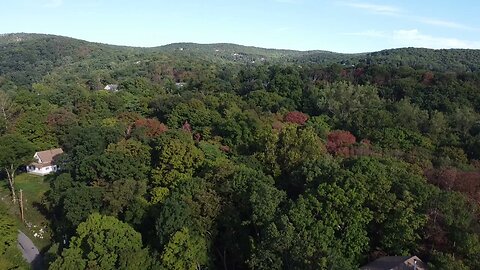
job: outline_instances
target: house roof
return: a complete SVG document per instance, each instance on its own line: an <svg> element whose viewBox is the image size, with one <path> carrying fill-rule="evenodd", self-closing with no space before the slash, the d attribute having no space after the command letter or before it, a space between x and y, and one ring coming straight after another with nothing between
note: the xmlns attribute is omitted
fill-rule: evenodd
<svg viewBox="0 0 480 270"><path fill-rule="evenodd" d="M106 85L104 89L107 90L117 90L118 88L118 84L109 84L107 85Z"/></svg>
<svg viewBox="0 0 480 270"><path fill-rule="evenodd" d="M57 149L53 149L37 152L36 154L40 160L41 163L43 164L47 163L48 164L52 162L55 156L56 156L63 153L63 150L60 148L55 148Z"/></svg>
<svg viewBox="0 0 480 270"><path fill-rule="evenodd" d="M416 256L387 256L378 259L360 268L362 270L414 270L415 260L417 263L417 270L426 270L426 265Z"/></svg>

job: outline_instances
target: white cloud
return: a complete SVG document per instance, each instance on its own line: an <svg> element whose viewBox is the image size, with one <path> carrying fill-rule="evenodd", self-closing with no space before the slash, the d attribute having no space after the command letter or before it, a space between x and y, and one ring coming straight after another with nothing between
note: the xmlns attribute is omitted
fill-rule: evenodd
<svg viewBox="0 0 480 270"><path fill-rule="evenodd" d="M474 41L454 38L434 36L422 33L417 29L402 29L389 32L373 30L369 30L358 32L348 33L344 33L344 35L360 36L362 37L376 39L382 39L392 44L392 47L420 47L436 49L464 48L469 49L480 49L480 40Z"/></svg>
<svg viewBox="0 0 480 270"><path fill-rule="evenodd" d="M474 28L466 25L451 21L424 17L420 17L416 20L422 23L437 26L456 29L471 30L477 30Z"/></svg>
<svg viewBox="0 0 480 270"><path fill-rule="evenodd" d="M285 3L292 4L297 3L300 1L298 0L272 0L275 2L281 3Z"/></svg>
<svg viewBox="0 0 480 270"><path fill-rule="evenodd" d="M291 27L279 27L273 30L275 31L273 32L277 33L281 33L288 32L294 29Z"/></svg>
<svg viewBox="0 0 480 270"><path fill-rule="evenodd" d="M46 7L51 8L55 8L59 7L63 5L63 0L49 0L43 5Z"/></svg>
<svg viewBox="0 0 480 270"><path fill-rule="evenodd" d="M384 37L386 36L385 32L381 31L373 30L365 30L367 31L355 32L343 33L343 35L357 36L370 37L376 37L376 38L380 37Z"/></svg>
<svg viewBox="0 0 480 270"><path fill-rule="evenodd" d="M443 48L461 48L480 49L480 41L473 41L454 38L432 36L430 35L421 33L418 29L410 29L408 30L397 30L392 32L391 38L395 43L401 46L423 47L430 48L438 49Z"/></svg>
<svg viewBox="0 0 480 270"><path fill-rule="evenodd" d="M480 31L480 29L456 22L442 19L428 17L416 16L408 15L413 12L408 10L404 10L398 6L386 5L380 5L366 2L348 1L336 1L340 4L349 7L364 10L369 12L401 18L412 21L414 21L429 25L447 28L455 29L476 31Z"/></svg>
<svg viewBox="0 0 480 270"><path fill-rule="evenodd" d="M381 5L363 2L340 2L342 5L350 7L364 10L375 13L389 15L399 15L402 13L402 9L398 7L389 5Z"/></svg>

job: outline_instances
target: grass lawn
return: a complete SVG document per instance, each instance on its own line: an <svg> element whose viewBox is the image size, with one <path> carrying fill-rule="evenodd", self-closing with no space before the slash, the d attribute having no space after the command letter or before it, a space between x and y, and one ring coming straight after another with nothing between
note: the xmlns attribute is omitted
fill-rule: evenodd
<svg viewBox="0 0 480 270"><path fill-rule="evenodd" d="M19 190L22 189L23 191L24 209L25 223L22 224L20 220L20 210L18 204L13 205L10 193L6 179L1 179L0 190L0 197L2 201L13 215L17 217L20 225L20 229L32 240L39 250L42 250L51 244L51 235L49 227L49 222L42 212L41 209L41 203L43 196L49 189L49 184L45 182L43 177L24 173L23 173L16 176L15 181L17 198L19 195Z"/></svg>

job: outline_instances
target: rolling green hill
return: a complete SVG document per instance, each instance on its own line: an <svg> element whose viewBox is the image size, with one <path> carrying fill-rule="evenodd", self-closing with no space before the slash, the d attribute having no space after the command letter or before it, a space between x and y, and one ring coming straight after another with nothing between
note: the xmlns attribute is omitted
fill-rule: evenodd
<svg viewBox="0 0 480 270"><path fill-rule="evenodd" d="M36 82L42 77L59 67L66 67L75 63L94 58L101 59L109 58L127 49L115 46L92 43L85 41L64 37L58 36L31 34L9 34L0 36L0 76L2 76L22 84L28 84Z"/></svg>
<svg viewBox="0 0 480 270"><path fill-rule="evenodd" d="M225 43L213 44L178 43L149 48L118 46L90 42L61 36L38 34L17 33L0 35L0 80L10 80L20 85L28 85L41 81L44 76L57 72L98 71L134 72L141 67L148 70L155 69L162 69L158 72L161 77L165 72L174 73L179 70L182 74L188 71L193 64L200 69L210 65L227 65L234 66L238 64L260 65L264 63L287 63L317 65L329 65L334 63L348 66L377 64L394 67L407 66L419 69L462 72L469 71L477 71L480 66L480 51L459 49L453 50L438 50L415 48L402 48L369 53L351 54L346 54L324 51L304 51L269 49ZM182 80L181 76L176 80Z"/></svg>
<svg viewBox="0 0 480 270"><path fill-rule="evenodd" d="M356 269L378 256L414 254L436 269L480 269L480 91L479 50L434 50L407 48L357 54L344 54L322 51L301 51L266 49L229 44L206 44L180 43L150 48L125 47L95 43L59 36L28 34L0 35L0 162L3 166L3 199L16 214L19 206L10 203L13 190L23 190L25 220L30 234L41 233L45 263L52 269L116 268L158 269ZM65 153L53 160L62 170L37 180L20 173L12 185L13 170L28 164L34 152L61 147ZM14 251L17 228L0 210L0 239ZM0 243L0 269L14 268L11 254Z"/></svg>
<svg viewBox="0 0 480 270"><path fill-rule="evenodd" d="M408 66L419 69L435 70L440 71L476 71L480 70L480 50L466 49L443 49L437 50L421 48L401 48L397 49L385 50L367 54L365 61L370 64L377 64L388 65L397 67L402 66Z"/></svg>
<svg viewBox="0 0 480 270"><path fill-rule="evenodd" d="M295 62L302 59L306 59L310 56L316 56L319 63L324 62L335 62L350 58L350 55L318 50L312 51L302 51L275 49L271 49L225 43L211 44L178 43L157 47L159 51L180 53L201 56L207 56L211 58L215 58L237 62L259 63L267 61L274 62L282 61Z"/></svg>

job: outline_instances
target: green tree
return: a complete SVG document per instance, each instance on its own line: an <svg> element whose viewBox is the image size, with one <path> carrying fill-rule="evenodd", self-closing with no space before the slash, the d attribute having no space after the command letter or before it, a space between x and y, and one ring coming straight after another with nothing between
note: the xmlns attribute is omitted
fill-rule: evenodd
<svg viewBox="0 0 480 270"><path fill-rule="evenodd" d="M80 181L89 182L97 178L97 170L92 166L104 152L108 145L118 142L122 135L123 130L121 130L119 126L107 127L93 125L84 127L74 126L69 129L65 137L61 138L61 143L66 154L66 158L68 161L63 167L65 171L70 171L75 180Z"/></svg>
<svg viewBox="0 0 480 270"><path fill-rule="evenodd" d="M18 113L18 109L16 108L15 104L8 95L5 91L0 90L0 116L1 120L0 122L2 126L0 130L6 131L10 129L11 122L16 114Z"/></svg>
<svg viewBox="0 0 480 270"><path fill-rule="evenodd" d="M124 212L133 203L138 199L142 199L146 192L146 181L139 181L132 179L122 179L113 182L107 186L103 196L104 204L104 211L112 215L117 215Z"/></svg>
<svg viewBox="0 0 480 270"><path fill-rule="evenodd" d="M161 269L170 270L192 270L201 269L202 266L205 266L208 260L207 246L204 238L191 233L189 229L184 226L182 229L174 233L167 245L165 247L161 256Z"/></svg>
<svg viewBox="0 0 480 270"><path fill-rule="evenodd" d="M47 125L47 114L41 110L46 110L50 109L46 106L42 106L34 110L28 111L20 115L17 120L15 124L15 131L22 135L31 142L35 144L36 148L41 149L49 149L54 147L58 144L57 139L53 134L53 130Z"/></svg>
<svg viewBox="0 0 480 270"><path fill-rule="evenodd" d="M0 209L0 214L1 212L0 219L0 254L4 254L6 251L10 246L14 246L17 238L17 231L15 223L13 219L9 217L2 205Z"/></svg>
<svg viewBox="0 0 480 270"><path fill-rule="evenodd" d="M21 136L16 134L7 134L0 137L0 167L4 170L7 175L7 179L13 202L16 203L15 184L15 174L17 170L20 166L28 164L29 162L33 160L34 151L34 147L31 143Z"/></svg>
<svg viewBox="0 0 480 270"><path fill-rule="evenodd" d="M452 133L450 128L445 114L438 111L434 111L430 117L428 129L428 135L436 142L440 144L444 144L446 143L455 145L459 142L459 138Z"/></svg>
<svg viewBox="0 0 480 270"><path fill-rule="evenodd" d="M169 131L160 135L154 143L153 152L153 164L154 168L152 178L153 178L152 185L169 188L177 182L183 179L187 179L193 176L194 171L202 165L204 158L203 152L195 146L195 144L189 133L181 131Z"/></svg>
<svg viewBox="0 0 480 270"><path fill-rule="evenodd" d="M172 190L170 195L161 206L160 212L157 217L155 230L159 241L154 243L163 249L161 260L165 269L185 269L189 269L195 265L202 266L207 266L211 264L212 255L212 241L216 237L217 233L215 229L215 221L220 211L220 198L213 189L211 185L202 179L196 178L184 180Z"/></svg>
<svg viewBox="0 0 480 270"><path fill-rule="evenodd" d="M153 261L149 258L149 254L142 247L142 242L141 235L127 224L122 222L111 216L103 216L99 214L91 214L86 221L81 223L76 230L76 234L71 240L69 245L55 261L50 265L50 269L119 269L150 269Z"/></svg>
<svg viewBox="0 0 480 270"><path fill-rule="evenodd" d="M378 108L382 108L383 102L378 95L378 90L376 87L369 85L355 85L345 82L338 82L326 86L322 91L317 101L317 105L321 112L326 113L337 121L341 126L351 127L364 122L367 113L378 110Z"/></svg>
<svg viewBox="0 0 480 270"><path fill-rule="evenodd" d="M78 120L76 115L70 111L63 108L58 109L54 110L47 115L47 124L50 130L54 132L57 138L64 137L68 133L70 128L78 124Z"/></svg>
<svg viewBox="0 0 480 270"><path fill-rule="evenodd" d="M267 88L269 92L277 93L281 96L289 98L297 108L301 106L301 102L304 85L304 83L301 77L299 70L291 66L284 67L278 66L273 66L269 68L270 74L270 81Z"/></svg>
<svg viewBox="0 0 480 270"><path fill-rule="evenodd" d="M0 269L27 269L27 267L23 264L24 260L17 246L17 239L18 229L14 219L10 217L6 210L3 206L0 206Z"/></svg>
<svg viewBox="0 0 480 270"><path fill-rule="evenodd" d="M436 190L429 202L428 208L430 213L427 225L424 230L424 237L426 242L435 252L433 253L434 257L433 264L442 270L442 263L436 263L437 260L441 262L445 261L450 263L445 265L445 269L450 265L463 265L472 269L476 269L480 267L479 260L480 240L478 236L479 229L477 216L478 210L478 205L470 201L465 195L455 192Z"/></svg>
<svg viewBox="0 0 480 270"><path fill-rule="evenodd" d="M211 185L202 179L194 178L181 181L182 185L178 185L172 190L170 195L162 205L160 212L157 218L156 226L157 234L161 244L165 244L172 235L183 227L187 227L192 233L196 233L204 237L215 235L213 227L214 221L220 210L220 198L212 188Z"/></svg>
<svg viewBox="0 0 480 270"><path fill-rule="evenodd" d="M214 121L221 116L215 111L208 108L204 102L195 98L191 98L188 102L179 104L168 114L168 118L167 125L170 127L181 127L186 120L193 126L195 130L205 127L211 126Z"/></svg>
<svg viewBox="0 0 480 270"><path fill-rule="evenodd" d="M117 143L110 143L103 153L97 156L91 156L84 160L84 166L83 171L87 172L83 177L89 182L101 182L107 184L112 183L117 180L133 179L145 182L149 171L150 159L150 147L134 140L123 140Z"/></svg>
<svg viewBox="0 0 480 270"><path fill-rule="evenodd" d="M218 218L218 231L222 233L216 239L215 243L216 253L219 259L218 267L231 268L247 268L246 263L254 250L252 244L258 245L262 242L260 236L264 234L264 228L270 224L276 217L277 213L281 210L286 198L286 193L275 187L275 182L273 178L265 175L262 171L255 168L251 168L242 164L238 164L222 180L219 187L219 191L222 197L222 210L221 214Z"/></svg>
<svg viewBox="0 0 480 270"><path fill-rule="evenodd" d="M288 110L292 110L296 107L293 101L278 94L273 92L268 92L264 90L251 91L247 96L247 100L249 104L256 106L263 109L264 111L277 112L280 108L284 107Z"/></svg>
<svg viewBox="0 0 480 270"><path fill-rule="evenodd" d="M296 125L288 124L278 133L272 130L263 132L259 137L256 142L258 150L256 154L257 158L263 163L268 173L278 177L281 173L286 176L301 166L305 162L309 160L315 160L320 158L325 155L326 150L321 140L317 135L312 127L303 128Z"/></svg>
<svg viewBox="0 0 480 270"><path fill-rule="evenodd" d="M371 248L383 250L389 254L407 254L417 249L419 245L421 231L426 223L426 204L428 201L432 187L427 185L421 171L410 165L405 163L393 160L373 158L360 158L360 159L349 161L345 164L355 175L360 180L364 183L368 191L365 205L374 213L372 221L369 225L369 235L371 235Z"/></svg>
<svg viewBox="0 0 480 270"><path fill-rule="evenodd" d="M220 121L215 124L215 129L222 138L224 143L229 146L233 147L243 154L248 151L250 147L254 142L255 136L260 129L260 123L259 118L255 111L242 111L242 109L237 106L232 106L229 108L224 110L225 117Z"/></svg>
<svg viewBox="0 0 480 270"><path fill-rule="evenodd" d="M450 126L452 126L454 131L462 138L468 137L469 130L475 123L479 121L480 116L473 108L463 105L458 108L453 112L451 114L449 120Z"/></svg>
<svg viewBox="0 0 480 270"><path fill-rule="evenodd" d="M316 133L318 137L324 140L326 140L328 135L331 131L331 127L328 123L328 116L324 115L320 116L316 116L312 117L307 121L306 126L308 127L312 127L313 129Z"/></svg>
<svg viewBox="0 0 480 270"><path fill-rule="evenodd" d="M470 270L471 268L464 264L461 260L455 259L455 257L449 254L439 253L441 252L435 252L431 261L428 265L430 269L439 270Z"/></svg>
<svg viewBox="0 0 480 270"><path fill-rule="evenodd" d="M356 264L344 252L344 248L348 247L346 243L342 244L340 240L341 236L336 235L335 230L331 225L327 219L322 216L323 212L318 205L320 202L310 196L306 198L301 197L289 208L287 212L278 218L266 228L262 235L263 236L258 242L254 244L252 254L248 260L248 266L253 269L354 269ZM337 216L336 211L332 215ZM359 237L357 240L362 241ZM347 221L346 216L344 221ZM365 240L363 236L361 239Z"/></svg>
<svg viewBox="0 0 480 270"><path fill-rule="evenodd" d="M306 192L294 199L285 202L286 194L275 187L273 179L251 168L240 168L221 190L232 192L225 206L227 215L221 219L227 227L222 238L226 243L216 246L228 248L226 254L237 259L236 254L243 254L248 267L254 269L353 269L358 258L367 247L366 227L372 215L362 204L366 192L363 185L333 163L326 163L321 165L320 161L303 163L304 168L298 177L307 180L309 184Z"/></svg>
<svg viewBox="0 0 480 270"><path fill-rule="evenodd" d="M398 150L409 151L417 147L421 147L432 151L433 146L431 140L418 132L396 127L397 128L387 128L379 130L372 131L372 141L376 143L380 146L387 150Z"/></svg>
<svg viewBox="0 0 480 270"><path fill-rule="evenodd" d="M395 122L399 127L405 128L412 131L419 132L426 130L428 121L428 112L419 108L416 104L412 104L409 99L405 99L400 101L394 105L395 111L394 113L395 117Z"/></svg>
<svg viewBox="0 0 480 270"><path fill-rule="evenodd" d="M90 187L83 185L71 188L66 190L63 198L63 216L69 223L71 228L75 228L79 224L85 220L93 212L99 212L102 205L102 188L96 187Z"/></svg>

